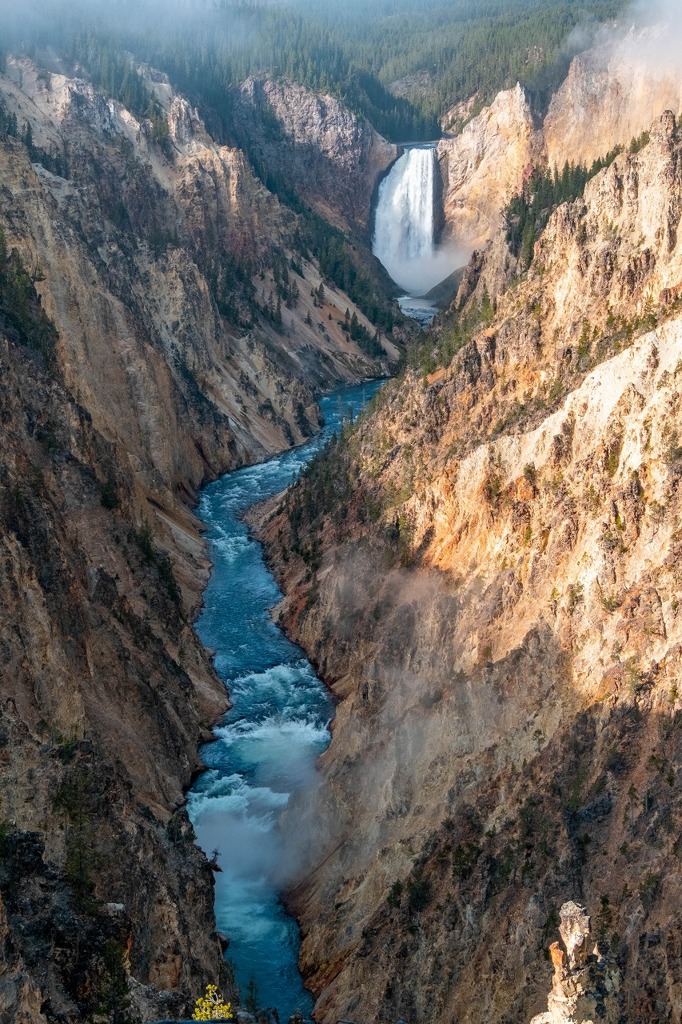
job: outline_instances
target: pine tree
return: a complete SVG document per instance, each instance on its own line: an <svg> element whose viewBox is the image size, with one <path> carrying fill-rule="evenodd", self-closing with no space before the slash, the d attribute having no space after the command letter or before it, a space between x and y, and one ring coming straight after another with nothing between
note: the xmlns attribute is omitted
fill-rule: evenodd
<svg viewBox="0 0 682 1024"><path fill-rule="evenodd" d="M24 129L22 136L22 141L28 151L30 157L32 160L34 153L34 148L32 128L30 122L25 122Z"/></svg>
<svg viewBox="0 0 682 1024"><path fill-rule="evenodd" d="M130 1000L126 962L126 953L119 943L112 939L107 941L104 952L95 1012L95 1020L108 1022L108 1024L134 1024L134 1018L130 1011Z"/></svg>

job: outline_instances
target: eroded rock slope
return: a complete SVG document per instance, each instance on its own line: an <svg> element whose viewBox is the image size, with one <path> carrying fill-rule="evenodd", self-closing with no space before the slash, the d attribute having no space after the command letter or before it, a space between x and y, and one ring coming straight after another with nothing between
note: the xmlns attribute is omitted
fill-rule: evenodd
<svg viewBox="0 0 682 1024"><path fill-rule="evenodd" d="M350 226L365 233L369 226L372 200L379 179L398 156L398 148L381 137L366 120L352 113L331 95L319 96L302 86L287 82L250 78L240 87L240 100L235 106L236 125L249 140L250 150L265 167L276 173L307 202L312 204L323 217L347 230Z"/></svg>
<svg viewBox="0 0 682 1024"><path fill-rule="evenodd" d="M542 136L536 125L523 89L518 85L513 89L502 92L454 138L441 140L438 144L437 153L443 186L444 238L474 247L486 241L498 226L501 211L521 186L530 166L540 161L543 156Z"/></svg>
<svg viewBox="0 0 682 1024"><path fill-rule="evenodd" d="M555 211L538 243L529 273L479 313L451 363L429 375L413 373L386 387L378 409L273 510L265 532L287 596L279 614L340 698L330 749L323 757L317 815L322 839L316 857L306 859L290 898L303 927L302 967L317 995L317 1020L523 1021L543 1011L549 979L538 966L563 900L578 899L594 908L598 941L623 974L617 1010L629 1021L680 1021L679 822L681 807L679 556L680 385L682 378L682 320L679 313L682 138L672 112L653 124L650 144L636 154L624 154L589 183L582 198Z"/></svg>
<svg viewBox="0 0 682 1024"><path fill-rule="evenodd" d="M83 79L39 70L28 61L10 58L0 84L4 130L0 145L0 391L3 455L0 473L0 762L0 932L5 959L0 965L0 1018L33 1022L88 1019L129 988L135 1012L147 1018L187 1015L205 984L224 974L213 914L211 871L194 844L182 797L198 765L197 746L228 700L190 626L208 570L190 503L202 481L305 439L319 425L314 390L378 373L386 358L369 358L343 329L346 308L373 335L373 328L345 295L322 283L317 265L291 249L299 221L256 178L243 153L214 143L194 110L157 74L144 69L146 85L158 102L156 125L103 98Z"/></svg>

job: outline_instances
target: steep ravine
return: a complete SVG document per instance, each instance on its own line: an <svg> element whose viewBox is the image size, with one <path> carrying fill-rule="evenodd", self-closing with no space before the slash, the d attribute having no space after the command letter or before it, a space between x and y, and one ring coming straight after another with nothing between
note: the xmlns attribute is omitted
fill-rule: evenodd
<svg viewBox="0 0 682 1024"><path fill-rule="evenodd" d="M619 1011L626 1021L680 1022L679 829L682 804L680 775L679 456L682 325L680 318L680 131L671 112L651 126L651 142L639 154L621 156L587 186L584 197L555 211L537 245L531 271L497 300L449 365L427 377L414 373L385 389L382 406L272 510L262 532L286 596L278 615L340 699L314 814L320 838L289 897L303 929L302 968L317 997L317 1021L523 1022L544 1010L551 974L542 953L556 936L556 910L572 898L590 908L599 941L622 971Z"/></svg>
<svg viewBox="0 0 682 1024"><path fill-rule="evenodd" d="M347 307L369 331L374 329L345 294L322 284L318 266L291 249L298 220L257 179L242 152L215 144L186 100L174 94L162 76L144 71L168 119L169 145L154 144L150 125L95 92L85 79L40 70L28 61L10 58L0 81L0 100L21 126L31 124L30 145L11 135L0 139L0 272L9 297L0 317L0 395L4 456L0 479L0 601L4 610L0 630L0 934L6 958L0 966L0 1018L27 1022L72 1021L88 1017L129 983L134 1012L146 1019L187 1014L208 980L230 984L214 929L212 872L194 845L183 796L199 764L197 747L226 706L227 696L191 626L209 569L190 503L205 480L306 439L319 424L314 391L379 373L398 352L387 338L384 357L371 359L343 331ZM56 174L45 166L55 152L69 165ZM55 328L44 337L38 295ZM281 324L276 314L278 286L283 290Z"/></svg>
<svg viewBox="0 0 682 1024"><path fill-rule="evenodd" d="M391 389L375 423L359 429L346 474L343 458L311 492L329 518L311 532L309 507L281 509L269 540L289 557L279 568L289 594L284 619L342 698L319 807L330 855L290 896L306 930L302 966L319 996L319 1019L522 1021L543 1007L549 979L537 967L563 898L584 898L624 972L623 1004L631 1019L680 1021L680 936L674 919L678 820L677 437L680 166L678 129L672 114L654 126L650 148L619 160L549 222L528 277L505 297L497 295L515 264L500 242L466 276L470 304L489 289L498 311L443 372ZM195 110L150 68L142 71L168 121L168 144L154 142L152 124L95 92L85 79L10 58L0 80L0 99L32 139L0 138L0 223L6 248L24 260L20 308L33 310L26 324L4 315L0 324L0 404L4 457L0 475L0 764L0 1016L30 1022L82 1020L128 983L135 1012L147 1018L186 1014L208 979L226 983L214 925L212 872L193 844L182 796L198 766L197 744L225 708L226 696L190 626L209 570L190 505L203 481L306 439L319 424L314 392L388 370L399 354L391 338L378 337L384 355L372 359L343 330L346 308L372 336L375 327L297 251L298 217L262 185L242 151L215 143ZM262 128L276 118L292 190L345 230L364 231L376 180L396 151L333 100L268 82L246 83L239 115L264 165L277 159ZM520 133L534 155L541 142L516 89L456 143L467 174L450 165L448 201L474 239L499 226L499 211L528 168L525 149L511 162L512 178L490 176L493 141ZM36 290L58 333L45 350L35 350ZM579 89L585 64L575 66L568 103L554 106L557 139ZM66 161L59 174L44 154Z"/></svg>

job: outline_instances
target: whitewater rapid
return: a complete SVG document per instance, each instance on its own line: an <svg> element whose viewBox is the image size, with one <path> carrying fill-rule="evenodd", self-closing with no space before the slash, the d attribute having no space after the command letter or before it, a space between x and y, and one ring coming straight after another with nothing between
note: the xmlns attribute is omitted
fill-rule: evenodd
<svg viewBox="0 0 682 1024"><path fill-rule="evenodd" d="M292 794L313 783L316 759L329 743L328 725L334 711L331 699L299 647L293 645L273 622L268 611L282 596L263 560L260 545L251 538L239 515L248 507L276 493L288 485L350 413L355 417L380 385L376 382L339 391L320 402L325 420L324 430L306 445L264 463L226 475L203 490L198 514L204 523L213 567L197 629L204 644L216 651L215 666L228 688L233 706L225 721L214 730L216 741L201 750L207 769L189 794L188 807L199 844L209 857L218 849L221 872L216 874L215 905L218 928L230 938L228 953L244 998L250 981L255 981L259 1007L276 1007L283 1022L298 1008L309 1018L313 1001L303 985L297 966L299 939L296 923L286 914L278 894L287 876L283 843L278 830L278 817Z"/></svg>

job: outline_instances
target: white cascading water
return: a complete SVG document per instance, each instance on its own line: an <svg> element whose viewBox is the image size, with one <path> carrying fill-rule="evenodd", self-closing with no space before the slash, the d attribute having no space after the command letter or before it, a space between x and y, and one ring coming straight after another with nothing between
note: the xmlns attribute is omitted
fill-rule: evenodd
<svg viewBox="0 0 682 1024"><path fill-rule="evenodd" d="M404 288L408 285L392 273L391 267L404 276L410 264L431 258L434 246L434 178L435 154L432 148L413 148L403 154L380 185L375 224L374 251L389 272Z"/></svg>
<svg viewBox="0 0 682 1024"><path fill-rule="evenodd" d="M422 296L456 269L459 257L452 249L438 248L434 245L437 160L434 146L408 148L394 165L380 186L375 217L373 251L393 280L411 296Z"/></svg>

